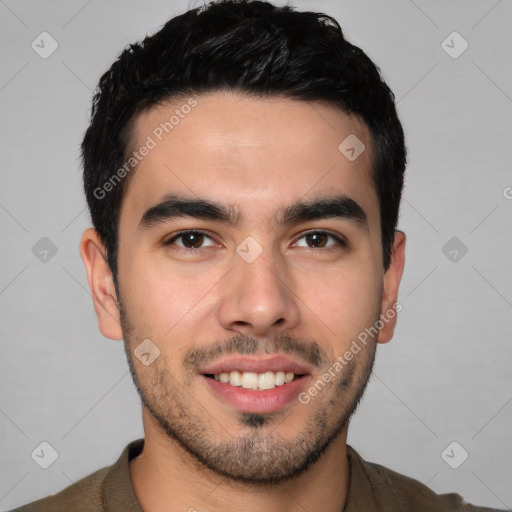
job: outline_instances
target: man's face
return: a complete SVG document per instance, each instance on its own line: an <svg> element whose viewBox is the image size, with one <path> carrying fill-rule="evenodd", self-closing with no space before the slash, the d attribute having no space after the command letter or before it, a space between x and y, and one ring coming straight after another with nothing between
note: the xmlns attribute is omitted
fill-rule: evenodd
<svg viewBox="0 0 512 512"><path fill-rule="evenodd" d="M135 149L147 144L149 135L156 144L139 163L122 203L119 228L118 277L124 339L132 373L154 428L211 469L234 479L275 482L299 474L312 464L331 441L342 433L363 392L373 365L377 338L368 338L368 344L340 369L332 366L364 329L373 326L385 309L379 205L371 174L371 140L365 124L326 105L279 98L257 99L225 93L196 96L197 106L186 110L169 134L158 130L187 100L152 109L137 118L132 142ZM153 209L171 196L175 199L208 201L225 210L233 223L215 217L211 208L171 204ZM367 147L356 160L347 158L337 147L350 135L355 135ZM306 402L297 398L317 383L318 392ZM312 204L318 201L325 207L288 209L297 203ZM134 351L146 339L151 340L140 360ZM283 383L283 373L294 372L293 381ZM161 351L151 364L143 364L155 356L154 345ZM331 380L322 379L331 367Z"/></svg>

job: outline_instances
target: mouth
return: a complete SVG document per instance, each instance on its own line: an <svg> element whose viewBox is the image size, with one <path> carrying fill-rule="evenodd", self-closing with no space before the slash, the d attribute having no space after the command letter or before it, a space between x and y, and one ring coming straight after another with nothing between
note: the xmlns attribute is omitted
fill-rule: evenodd
<svg viewBox="0 0 512 512"><path fill-rule="evenodd" d="M253 413L269 413L274 412L293 402L311 379L312 370L309 366L282 356L272 356L271 358L261 359L238 357L219 362L207 368L202 369L199 376L216 398L236 409L240 412Z"/></svg>

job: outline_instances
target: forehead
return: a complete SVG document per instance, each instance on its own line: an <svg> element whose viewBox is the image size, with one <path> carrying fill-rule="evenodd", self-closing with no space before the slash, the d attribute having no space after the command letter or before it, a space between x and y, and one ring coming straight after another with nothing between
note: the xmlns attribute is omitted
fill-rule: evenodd
<svg viewBox="0 0 512 512"><path fill-rule="evenodd" d="M176 192L191 196L210 198L235 208L243 220L247 218L272 218L274 211L289 203L312 196L341 193L357 201L367 212L369 217L378 214L378 202L372 177L372 149L370 133L365 124L356 117L319 102L308 102L279 97L257 98L230 92L218 92L182 98L153 108L139 115L134 122L131 149L139 153L139 159L123 201L122 211L129 215L140 214L167 194ZM353 160L354 150L358 152L364 147L362 153Z"/></svg>

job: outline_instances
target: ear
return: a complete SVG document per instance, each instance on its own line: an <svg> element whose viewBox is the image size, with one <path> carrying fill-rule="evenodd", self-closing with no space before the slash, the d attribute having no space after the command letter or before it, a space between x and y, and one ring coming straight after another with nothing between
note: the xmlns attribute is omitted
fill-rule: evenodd
<svg viewBox="0 0 512 512"><path fill-rule="evenodd" d="M406 236L404 232L396 230L395 233L390 265L384 275L382 303L381 304L381 317L383 326L379 333L377 342L382 343L388 343L392 338L397 318L397 312L401 310L401 305L397 303L398 291L404 267L405 259L405 250Z"/></svg>
<svg viewBox="0 0 512 512"><path fill-rule="evenodd" d="M120 314L118 306L118 301L111 271L107 263L106 254L106 250L100 239L96 229L90 228L83 233L80 244L80 252L87 274L88 282L98 320L99 329L104 336L111 339L118 340L123 339L123 335L120 322Z"/></svg>

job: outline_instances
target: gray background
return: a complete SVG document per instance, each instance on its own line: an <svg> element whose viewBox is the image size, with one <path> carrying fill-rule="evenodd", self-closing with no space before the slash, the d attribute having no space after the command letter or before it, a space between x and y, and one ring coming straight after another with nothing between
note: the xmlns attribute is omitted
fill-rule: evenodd
<svg viewBox="0 0 512 512"><path fill-rule="evenodd" d="M349 431L349 442L366 458L426 483L437 492L458 492L472 503L512 509L512 313L511 221L512 214L511 130L512 90L512 4L511 0L451 1L293 1L298 8L323 11L336 16L349 40L364 49L380 68L396 96L409 150L409 161L400 225L408 236L406 264L399 300L403 305L394 339L378 349L375 373ZM121 342L107 340L99 333L78 245L81 233L90 223L81 188L79 145L87 124L92 92L99 78L126 44L155 31L170 17L195 4L187 1L26 1L0 0L0 173L1 270L0 279L1 343L0 372L0 508L6 510L59 490L100 467L113 463L126 443L143 435L139 400L129 374ZM45 471L35 463L30 454L44 440L58 451L58 459ZM30 47L43 30L49 32L60 47L45 60ZM440 455L455 440L470 454L458 469L452 469ZM459 58L451 58L440 44L455 30L470 44ZM49 238L58 250L41 262L31 249L43 237ZM460 240L459 246L442 247L454 236ZM460 40L448 41L454 52L461 48ZM454 450L452 460L460 457L460 448ZM462 257L460 242L468 249Z"/></svg>

